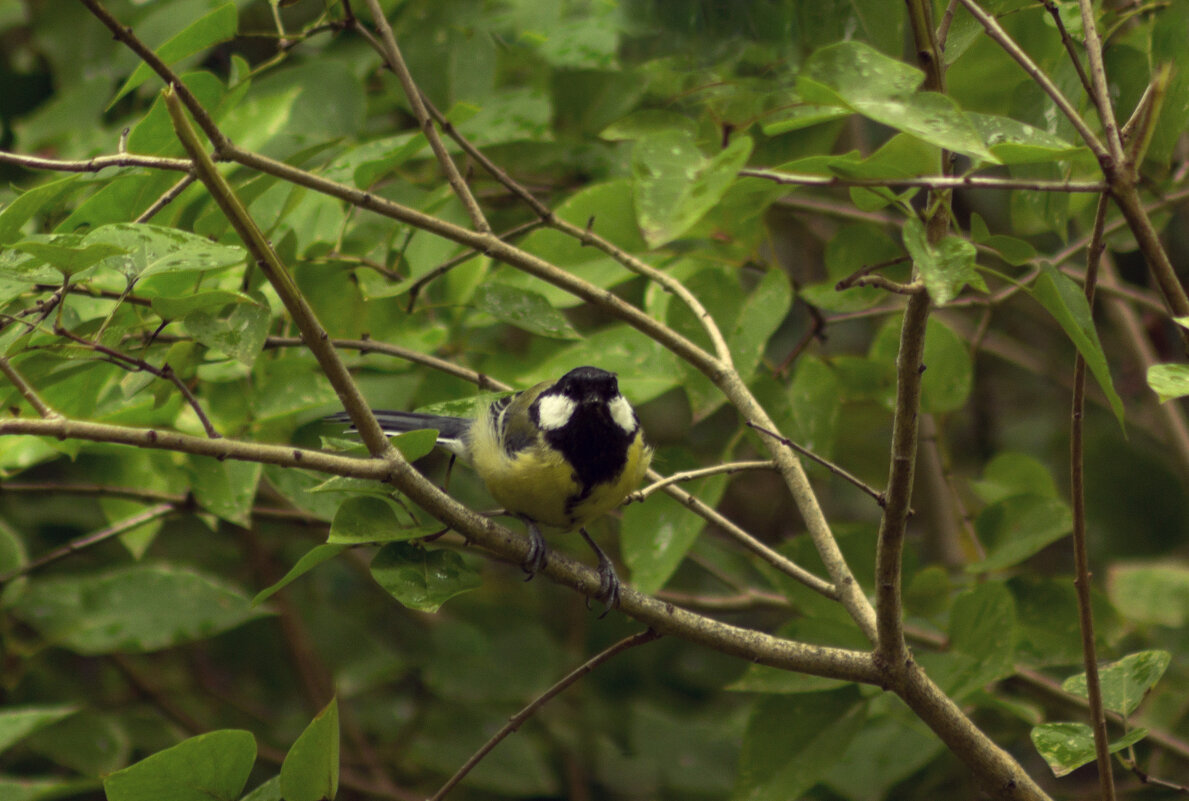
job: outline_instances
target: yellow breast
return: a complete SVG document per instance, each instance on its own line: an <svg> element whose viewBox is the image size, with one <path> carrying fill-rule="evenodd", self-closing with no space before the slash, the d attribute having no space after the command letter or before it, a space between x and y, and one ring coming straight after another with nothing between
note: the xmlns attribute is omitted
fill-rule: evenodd
<svg viewBox="0 0 1189 801"><path fill-rule="evenodd" d="M510 455L500 446L491 427L481 422L472 429L471 453L473 466L495 500L509 512L527 517L542 525L562 530L578 528L620 505L628 494L638 488L650 463L652 451L638 435L629 448L625 469L616 480L595 485L586 493L560 453L543 446L531 446Z"/></svg>

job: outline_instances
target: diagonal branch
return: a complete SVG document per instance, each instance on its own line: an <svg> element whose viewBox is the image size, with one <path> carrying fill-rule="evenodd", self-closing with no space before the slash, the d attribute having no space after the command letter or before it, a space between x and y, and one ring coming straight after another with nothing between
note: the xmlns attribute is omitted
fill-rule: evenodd
<svg viewBox="0 0 1189 801"><path fill-rule="evenodd" d="M446 150L423 100L420 92L404 60L393 33L378 0L366 0L379 36L381 52L389 68L396 74L409 101L420 128L426 137L454 192L460 200L470 217L475 230L481 233L491 233L491 228L470 189L459 172L457 166Z"/></svg>
<svg viewBox="0 0 1189 801"><path fill-rule="evenodd" d="M1099 161L1110 156L1109 152L1069 100L1049 77L1031 58L999 23L995 18L980 6L976 0L960 0L967 10L984 28L990 37L996 41L1009 56L1013 58L1053 101L1070 122Z"/></svg>

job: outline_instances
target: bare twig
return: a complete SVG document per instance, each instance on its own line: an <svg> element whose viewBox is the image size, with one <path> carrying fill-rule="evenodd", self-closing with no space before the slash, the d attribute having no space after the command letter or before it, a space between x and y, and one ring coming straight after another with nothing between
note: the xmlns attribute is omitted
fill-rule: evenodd
<svg viewBox="0 0 1189 801"><path fill-rule="evenodd" d="M134 372L142 371L171 382L177 387L201 423L208 437L217 439L221 436L215 428L196 397L187 385L176 373L169 364L165 362L160 369L142 359L128 355L95 341L86 339L66 329L58 328L54 332L102 355L110 361Z"/></svg>
<svg viewBox="0 0 1189 801"><path fill-rule="evenodd" d="M1102 44L1098 32L1092 4L1089 0L1078 0L1081 13L1086 54L1089 65L1090 90L1089 94L1096 107L1104 132L1110 159L1116 169L1130 171L1131 166L1127 163L1122 141L1110 98L1110 93L1103 59ZM1099 160L1103 165L1108 180L1112 178L1113 171L1100 155Z"/></svg>
<svg viewBox="0 0 1189 801"><path fill-rule="evenodd" d="M1073 517L1072 537L1075 563L1075 578L1089 706L1102 796L1104 801L1113 801L1115 797L1113 771L1099 678L1091 600L1090 573L1086 540L1083 423L1085 399L1086 363L1080 352L1075 359L1070 439L1071 501ZM1102 233L1108 202L1107 195L1099 198L1094 224L1094 235L1087 253L1086 298L1092 307L1099 262L1104 248Z"/></svg>
<svg viewBox="0 0 1189 801"><path fill-rule="evenodd" d="M389 67L399 79L421 130L426 137L454 192L466 210L476 231L482 233L491 233L491 228L472 193L446 149L436 129L418 88L406 64L378 0L366 0L379 36L380 51Z"/></svg>
<svg viewBox="0 0 1189 801"><path fill-rule="evenodd" d="M1006 31L993 16L983 9L976 0L960 0L969 12L1009 56L1013 58L1045 93L1049 96L1078 132L1085 143L1099 160L1109 156L1109 152L1074 107L1048 75L1043 71Z"/></svg>
<svg viewBox="0 0 1189 801"><path fill-rule="evenodd" d="M548 702L605 662L625 651L659 638L660 634L650 628L622 639L602 651L564 677L518 712L480 748L430 797L429 801L439 801L469 773L482 759L504 739L513 733Z"/></svg>
<svg viewBox="0 0 1189 801"><path fill-rule="evenodd" d="M787 173L775 170L748 168L738 171L740 176L761 179L784 185L823 187L914 187L938 190L947 189L1023 190L1072 193L1095 193L1104 191L1108 186L1103 181L1052 181L973 176L930 176L895 178L863 179L826 175Z"/></svg>
<svg viewBox="0 0 1189 801"><path fill-rule="evenodd" d="M7 357L0 356L0 370L18 390L22 396L42 418L52 419L61 418L60 414L48 406L40 397L35 390L12 364Z"/></svg>
<svg viewBox="0 0 1189 801"><path fill-rule="evenodd" d="M753 424L748 423L749 427L766 436L772 438L824 467L828 470L859 489L872 498L882 507L886 504L884 494L864 482L845 469L778 433Z"/></svg>
<svg viewBox="0 0 1189 801"><path fill-rule="evenodd" d="M164 517L176 511L174 504L166 503L150 507L139 513L90 534L77 538L14 570L9 571L0 576L0 586L18 577L26 575L60 559L117 536L150 522Z"/></svg>
<svg viewBox="0 0 1189 801"><path fill-rule="evenodd" d="M876 556L876 607L879 636L876 651L879 661L894 671L900 670L907 659L907 648L903 636L901 591L903 542L909 513L918 441L922 363L926 325L930 309L930 300L928 294L917 294L910 299L905 312L897 361L897 392L887 490L883 493L886 501L879 532Z"/></svg>
<svg viewBox="0 0 1189 801"><path fill-rule="evenodd" d="M147 222L179 196L198 178L191 172L183 177L165 192L136 218L135 222L142 223Z"/></svg>
<svg viewBox="0 0 1189 801"><path fill-rule="evenodd" d="M187 172L192 168L189 160L181 159L120 153L108 156L99 156L83 160L62 160L38 157L0 151L0 163L14 164L29 169L77 173L96 172L111 167L144 167L156 169Z"/></svg>
<svg viewBox="0 0 1189 801"><path fill-rule="evenodd" d="M691 481L710 476L757 470L775 470L775 464L769 460L730 462L709 467L673 473L654 482L633 494L633 499L643 500L658 491L676 483Z"/></svg>
<svg viewBox="0 0 1189 801"><path fill-rule="evenodd" d="M183 93L172 86L163 94L176 134L194 163L195 171L231 224L280 298L306 344L352 419L353 424L370 453L407 467L407 463L385 436L357 386L337 353L329 343L329 337L278 256L204 149L189 124L182 106ZM224 141L224 137L216 130L212 142Z"/></svg>

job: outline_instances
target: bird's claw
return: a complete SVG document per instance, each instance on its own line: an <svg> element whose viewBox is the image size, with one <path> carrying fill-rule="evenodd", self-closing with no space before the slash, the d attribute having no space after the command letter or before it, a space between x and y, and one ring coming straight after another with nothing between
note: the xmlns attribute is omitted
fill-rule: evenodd
<svg viewBox="0 0 1189 801"><path fill-rule="evenodd" d="M543 536L535 523L530 520L526 520L527 531L530 541L530 548L521 568L528 574L525 581L531 580L535 574L544 568L547 560L547 546Z"/></svg>

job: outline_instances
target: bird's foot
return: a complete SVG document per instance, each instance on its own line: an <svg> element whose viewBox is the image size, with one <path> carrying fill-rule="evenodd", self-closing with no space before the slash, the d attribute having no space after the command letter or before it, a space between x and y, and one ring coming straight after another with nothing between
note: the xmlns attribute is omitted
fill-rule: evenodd
<svg viewBox="0 0 1189 801"><path fill-rule="evenodd" d="M536 573L543 569L547 560L547 545L536 523L528 519L524 519L530 541L530 548L521 568L528 574L525 580L530 581Z"/></svg>
<svg viewBox="0 0 1189 801"><path fill-rule="evenodd" d="M605 605L605 610L598 618L604 618L613 608L619 607L622 583L619 578L612 562L603 550L598 546L584 529L579 529L580 533L596 553L598 560L597 569L600 581L598 591L594 598ZM587 604L589 609L589 598Z"/></svg>

